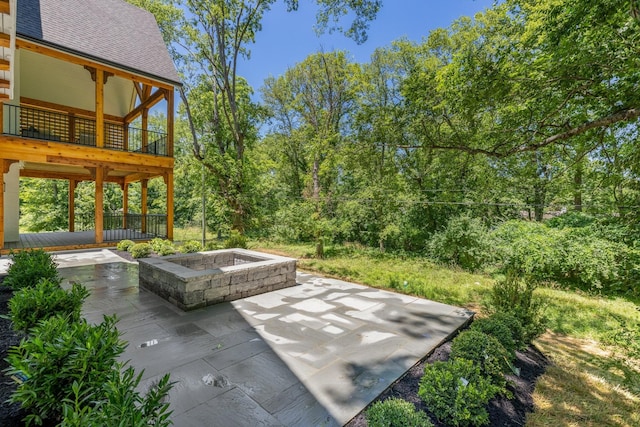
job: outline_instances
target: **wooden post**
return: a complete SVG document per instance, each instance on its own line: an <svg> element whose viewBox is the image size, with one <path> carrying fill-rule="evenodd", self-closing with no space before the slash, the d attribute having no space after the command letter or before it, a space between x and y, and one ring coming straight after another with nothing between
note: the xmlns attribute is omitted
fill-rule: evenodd
<svg viewBox="0 0 640 427"><path fill-rule="evenodd" d="M174 190L173 175L173 171L169 171L165 174L164 178L166 186L167 204L166 208L167 214L167 239L173 240L173 233L174 211Z"/></svg>
<svg viewBox="0 0 640 427"><path fill-rule="evenodd" d="M77 181L73 180L69 180L68 201L69 228L69 232L75 232L75 192Z"/></svg>
<svg viewBox="0 0 640 427"><path fill-rule="evenodd" d="M75 115L72 111L68 116L68 134L69 142L71 143L75 143L77 142L76 137L76 126Z"/></svg>
<svg viewBox="0 0 640 427"><path fill-rule="evenodd" d="M166 143L167 156L172 157L174 156L174 88L166 91L167 111L167 145Z"/></svg>
<svg viewBox="0 0 640 427"><path fill-rule="evenodd" d="M125 122L123 126L123 151L128 153L129 149L129 123Z"/></svg>
<svg viewBox="0 0 640 427"><path fill-rule="evenodd" d="M96 147L103 148L105 143L104 114L104 72L100 69L96 70L95 89L95 101L96 135Z"/></svg>
<svg viewBox="0 0 640 427"><path fill-rule="evenodd" d="M129 184L125 182L122 186L123 196L123 229L127 230L128 203L128 194Z"/></svg>
<svg viewBox="0 0 640 427"><path fill-rule="evenodd" d="M147 193L148 179L141 179L141 216L142 214L141 223L141 231L143 234L147 232L146 215L147 217Z"/></svg>
<svg viewBox="0 0 640 427"><path fill-rule="evenodd" d="M4 103L1 103L0 101L0 135L4 133Z"/></svg>
<svg viewBox="0 0 640 427"><path fill-rule="evenodd" d="M142 111L142 147L141 151L144 153L148 153L148 110L149 109L145 108Z"/></svg>
<svg viewBox="0 0 640 427"><path fill-rule="evenodd" d="M103 193L104 173L104 169L97 166L95 174L95 243L103 243L103 230L104 226L103 207Z"/></svg>
<svg viewBox="0 0 640 427"><path fill-rule="evenodd" d="M5 160L0 160L0 171L2 179L2 188L0 188L0 248L4 248L4 230L5 226L4 221L4 205L5 183L4 179L5 169L5 164L8 162Z"/></svg>

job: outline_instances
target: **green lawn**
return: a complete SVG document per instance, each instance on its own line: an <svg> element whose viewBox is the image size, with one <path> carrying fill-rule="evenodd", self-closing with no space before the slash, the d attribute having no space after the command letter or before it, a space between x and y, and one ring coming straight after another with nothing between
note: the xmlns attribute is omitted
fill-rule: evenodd
<svg viewBox="0 0 640 427"><path fill-rule="evenodd" d="M592 295L573 291L544 287L535 291L545 301L548 332L534 342L554 363L539 381L535 392L536 412L529 417L527 426L640 426L640 352L640 308L635 301L626 298ZM482 311L482 301L488 294L494 282L490 277L437 265L424 258L380 253L374 250L350 246L327 247L325 259L313 259L315 249L312 244L285 245L261 241L252 243L251 248L299 258L299 269L359 283L423 297L437 301Z"/></svg>

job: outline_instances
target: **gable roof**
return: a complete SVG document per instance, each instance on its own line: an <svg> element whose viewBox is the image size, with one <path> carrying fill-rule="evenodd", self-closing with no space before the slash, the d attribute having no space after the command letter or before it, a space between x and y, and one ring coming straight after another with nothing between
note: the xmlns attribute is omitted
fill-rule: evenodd
<svg viewBox="0 0 640 427"><path fill-rule="evenodd" d="M136 7L122 0L17 0L16 33L17 37L112 66L160 80L175 85L180 85L180 80L162 37L154 16L149 12Z"/></svg>

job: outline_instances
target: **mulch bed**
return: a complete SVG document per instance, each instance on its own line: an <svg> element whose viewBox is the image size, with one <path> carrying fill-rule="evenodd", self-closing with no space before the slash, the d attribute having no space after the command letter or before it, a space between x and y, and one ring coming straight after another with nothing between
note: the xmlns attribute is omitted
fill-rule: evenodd
<svg viewBox="0 0 640 427"><path fill-rule="evenodd" d="M487 406L491 426L508 427L525 425L526 415L534 410L534 405L532 396L537 378L543 374L550 361L539 351L531 345L526 350L517 352L514 365L520 369L520 376L507 375L508 389L513 395L512 400L502 396L494 398ZM424 371L424 365L439 361L445 361L449 359L451 345L450 341L441 345L427 358L410 369L407 374L385 391L377 400L385 400L391 397L401 398L414 404L416 408L429 414L434 425L438 427L446 427L444 423L439 423L418 396L419 383ZM366 409L347 424L347 427L367 427L364 413Z"/></svg>

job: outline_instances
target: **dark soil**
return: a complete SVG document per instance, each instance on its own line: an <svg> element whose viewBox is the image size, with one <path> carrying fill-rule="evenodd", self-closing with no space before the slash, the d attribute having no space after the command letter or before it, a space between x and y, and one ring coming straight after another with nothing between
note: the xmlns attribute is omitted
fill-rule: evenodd
<svg viewBox="0 0 640 427"><path fill-rule="evenodd" d="M527 350L517 352L514 365L520 369L520 376L508 375L507 379L509 384L508 390L513 395L511 399L501 396L494 398L487 406L491 426L508 427L525 425L526 415L534 410L534 406L532 396L537 378L542 375L550 362L543 354L531 345ZM436 427L447 427L442 423L438 422L418 396L419 383L424 371L424 365L439 361L445 361L449 359L451 344L450 340L438 347L428 358L417 364L404 376L383 393L377 400L383 401L391 397L401 398L414 404L416 408L427 413ZM365 410L348 423L346 427L366 427L367 423L364 414Z"/></svg>
<svg viewBox="0 0 640 427"><path fill-rule="evenodd" d="M21 420L28 414L22 411L19 404L11 404L7 402L16 388L15 382L3 373L8 368L8 364L5 360L8 349L12 346L19 344L20 340L20 336L12 329L10 320L0 317L0 421L0 426L7 427L15 427L24 425ZM0 276L0 315L8 314L8 301L14 293L11 289L2 285L2 281L3 277Z"/></svg>

